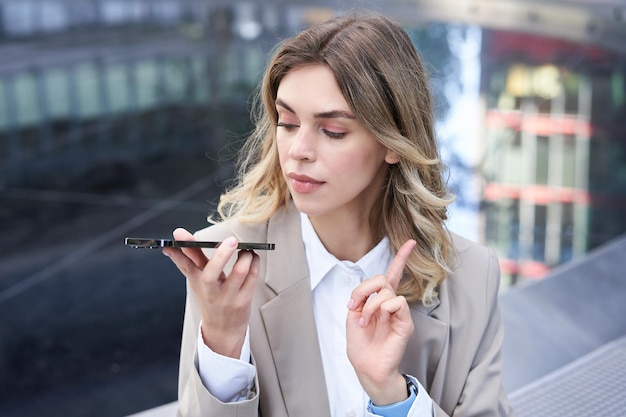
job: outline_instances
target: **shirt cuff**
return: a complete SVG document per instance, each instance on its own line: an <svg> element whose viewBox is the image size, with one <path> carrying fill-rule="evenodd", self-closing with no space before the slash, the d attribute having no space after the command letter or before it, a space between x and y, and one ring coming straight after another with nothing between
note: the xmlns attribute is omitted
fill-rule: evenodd
<svg viewBox="0 0 626 417"><path fill-rule="evenodd" d="M429 395L416 378L408 375L406 377L411 379L414 386L411 390L410 396L406 400L396 403L384 406L375 406L370 400L368 406L368 411L370 415L384 417L422 417L433 417L433 402Z"/></svg>
<svg viewBox="0 0 626 417"><path fill-rule="evenodd" d="M198 357L198 372L205 388L215 397L223 402L236 402L248 399L253 395L253 387L256 374L256 369L250 362L250 356L249 329L247 330L245 339L239 359L230 358L216 353L204 344L200 328L197 345Z"/></svg>

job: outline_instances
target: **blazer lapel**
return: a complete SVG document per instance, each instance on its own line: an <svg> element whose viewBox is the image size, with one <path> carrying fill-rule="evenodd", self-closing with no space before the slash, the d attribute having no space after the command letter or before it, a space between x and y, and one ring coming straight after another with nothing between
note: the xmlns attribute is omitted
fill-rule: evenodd
<svg viewBox="0 0 626 417"><path fill-rule="evenodd" d="M301 236L299 212L291 205L287 211L282 211L274 217L268 226L268 241L276 243L276 249L267 259L265 284L277 295L261 307L261 314L268 337L276 371L281 382L281 389L289 416L330 416L326 386L313 311L311 289L307 263Z"/></svg>

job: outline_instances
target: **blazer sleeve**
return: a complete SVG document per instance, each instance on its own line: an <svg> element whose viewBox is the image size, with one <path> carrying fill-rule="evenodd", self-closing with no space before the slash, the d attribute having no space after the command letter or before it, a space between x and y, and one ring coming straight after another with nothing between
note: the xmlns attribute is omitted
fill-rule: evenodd
<svg viewBox="0 0 626 417"><path fill-rule="evenodd" d="M180 358L178 389L178 404L177 417L200 417L209 416L232 417L257 417L259 401L258 390L253 398L235 403L223 403L213 396L204 386L201 380L198 369L197 339L200 320L200 316L196 300L191 290L187 287L187 292ZM255 387L260 386L255 378Z"/></svg>
<svg viewBox="0 0 626 417"><path fill-rule="evenodd" d="M468 374L458 403L451 416L456 417L469 417L473 416L490 417L510 417L514 415L505 392L502 386L502 361L501 350L504 334L503 325L498 304L498 294L500 282L500 273L497 255L493 249L488 249L488 264L484 290L485 312L481 320L485 320L482 327L483 331ZM448 415L435 403L435 417L443 417ZM457 343L464 342L457 339Z"/></svg>

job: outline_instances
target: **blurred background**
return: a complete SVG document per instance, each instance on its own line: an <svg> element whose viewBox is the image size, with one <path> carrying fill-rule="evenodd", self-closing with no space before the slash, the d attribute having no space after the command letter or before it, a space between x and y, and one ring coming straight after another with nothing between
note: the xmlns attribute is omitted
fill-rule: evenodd
<svg viewBox="0 0 626 417"><path fill-rule="evenodd" d="M280 39L350 8L380 9L403 24L426 61L436 105L437 131L443 158L449 168L449 185L458 198L450 212L449 228L499 251L503 293L544 279L555 268L580 258L626 233L626 4L621 0L397 0L377 1L73 0L0 0L0 287L0 416L124 416L176 400L178 355L185 294L184 278L160 252L123 247L124 236L169 237L174 227L201 228L231 176L234 153L250 128L250 99L271 50Z"/></svg>

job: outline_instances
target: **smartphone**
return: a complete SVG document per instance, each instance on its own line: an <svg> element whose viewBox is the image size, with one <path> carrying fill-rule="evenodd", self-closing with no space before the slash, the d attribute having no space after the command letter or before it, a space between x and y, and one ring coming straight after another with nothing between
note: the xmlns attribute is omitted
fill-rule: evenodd
<svg viewBox="0 0 626 417"><path fill-rule="evenodd" d="M169 239L147 238L137 238L127 237L125 240L125 245L135 248L142 248L155 249L169 247L176 247L180 248L184 247L207 248L216 248L223 242L205 241L182 241ZM275 250L275 243L261 243L239 242L237 248L245 250Z"/></svg>

